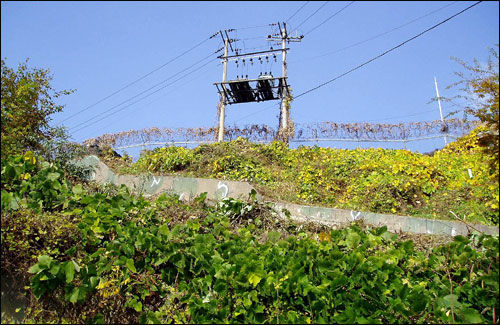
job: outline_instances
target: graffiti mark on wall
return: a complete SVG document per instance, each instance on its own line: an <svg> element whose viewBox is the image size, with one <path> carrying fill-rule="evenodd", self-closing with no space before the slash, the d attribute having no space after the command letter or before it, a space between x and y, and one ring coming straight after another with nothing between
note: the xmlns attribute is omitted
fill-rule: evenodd
<svg viewBox="0 0 500 325"><path fill-rule="evenodd" d="M355 212L351 210L350 213L352 220L355 221L362 218L362 215L360 218L361 212L357 212L357 214L355 215L352 213Z"/></svg>
<svg viewBox="0 0 500 325"><path fill-rule="evenodd" d="M225 188L225 192L222 194L222 198L225 198L227 195L229 190L227 185L222 183L223 182L219 181L217 186L217 190L222 189L220 188Z"/></svg>
<svg viewBox="0 0 500 325"><path fill-rule="evenodd" d="M160 176L157 180L155 176L153 176L153 181L151 185L151 187L160 183L161 179Z"/></svg>

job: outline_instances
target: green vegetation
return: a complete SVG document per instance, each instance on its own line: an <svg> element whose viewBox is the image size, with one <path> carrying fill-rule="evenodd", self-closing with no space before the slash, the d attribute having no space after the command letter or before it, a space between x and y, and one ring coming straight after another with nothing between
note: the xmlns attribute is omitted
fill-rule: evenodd
<svg viewBox="0 0 500 325"><path fill-rule="evenodd" d="M250 196L248 202L228 198L213 206L207 206L203 195L187 206L176 197L163 195L153 201L131 195L126 188L104 190L84 184L74 185L64 179L64 173L58 168L29 153L2 160L2 269L8 266L14 274L30 274L29 293L31 297L25 322L62 323L119 323L130 322L153 323L354 323L498 323L499 242L497 237L485 236L455 237L453 241L433 248L416 248L411 240L405 241L381 228L371 229L358 223L344 229L328 229L311 225L300 225L276 217L273 211Z"/></svg>
<svg viewBox="0 0 500 325"><path fill-rule="evenodd" d="M370 228L357 221L344 229L333 229L312 224L299 224L280 218L268 205L257 202L255 192L245 201L228 198L210 206L204 194L185 205L177 196L162 195L152 200L134 195L125 187L101 186L84 181L85 170L76 168L68 161L85 151L78 145L68 143L63 129L49 127L50 115L63 109L51 99L70 92L55 92L50 85L51 78L46 69L28 69L24 63L15 71L7 67L2 59L1 147L1 272L25 288L28 300L23 321L27 323L481 323L499 324L499 236L473 235L451 237L398 235L389 233L386 228ZM257 146L243 139L190 149L170 147L147 152L133 165L129 157L105 161L123 172L170 173L251 181L266 196L273 199L354 209L445 218L451 210L470 221L498 224L498 169L492 168L491 159L498 154L498 135L495 149L489 119L495 111L494 103L480 111L487 124L430 156L402 150L346 150L302 147L292 150L280 142ZM494 78L492 83L478 83L473 92L485 94L494 87ZM498 77L496 78L496 118L498 122ZM2 315L2 323L14 322L8 315Z"/></svg>
<svg viewBox="0 0 500 325"><path fill-rule="evenodd" d="M496 44L496 49L492 48L489 49L490 54L486 64L481 64L479 60L474 59L472 65L458 58L452 58L465 68L464 72L457 72L456 74L460 80L446 88L449 88L460 85L460 89L463 95L458 95L452 98L445 98L445 100L453 102L457 99L465 100L463 104L456 104L463 108L465 112L477 117L487 128L480 138L480 144L484 150L491 157L489 162L493 173L498 177L499 163L499 130L500 126L499 113L499 63L498 44Z"/></svg>
<svg viewBox="0 0 500 325"><path fill-rule="evenodd" d="M44 144L48 141L52 140L56 141L66 139L62 129L49 126L50 114L63 111L64 105L55 104L54 99L64 95L71 94L74 90L55 91L50 84L52 77L48 69L28 68L27 62L20 63L16 71L8 67L2 58L1 63L1 131L2 138L1 145L1 156L18 153L22 153L26 150L38 151L44 154L50 153L50 150L44 150Z"/></svg>
<svg viewBox="0 0 500 325"><path fill-rule="evenodd" d="M330 207L409 215L432 218L453 219L450 210L469 221L487 224L498 224L498 206L499 192L498 179L488 166L489 156L479 147L477 133L484 131L485 127L479 127L468 135L448 145L431 156L403 150L373 149L348 150L314 147L300 147L292 150L281 142L274 142L268 145L254 144L240 138L231 142L202 145L194 149L178 147L167 147L145 152L135 164L121 164L120 169L115 165L115 170L124 173L141 173L145 172L203 177L223 178L250 182L266 197L273 200L320 205ZM471 169L472 177L468 174Z"/></svg>

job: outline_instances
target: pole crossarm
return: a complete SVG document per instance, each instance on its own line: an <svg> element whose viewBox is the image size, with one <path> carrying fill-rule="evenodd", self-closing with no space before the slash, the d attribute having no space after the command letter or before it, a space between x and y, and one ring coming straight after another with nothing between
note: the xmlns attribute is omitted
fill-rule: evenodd
<svg viewBox="0 0 500 325"><path fill-rule="evenodd" d="M291 49L286 47L286 42L299 42L303 39L303 35L293 37L288 34L286 22L278 23L269 26L278 26L280 34L271 34L267 36L267 41L279 41L281 49L275 49L271 46L269 50L245 53L239 53L240 49L232 47L232 43L237 40L229 37L228 32L234 31L230 29L218 32L224 43L224 54L216 57L222 61L223 67L223 81L214 83L220 96L220 101L218 105L219 120L218 133L218 142L224 141L224 135L225 111L226 105L253 102L258 102L281 99L280 120L280 134L288 134L290 99L289 95L290 91L287 81L286 57L287 51ZM238 65L238 59L242 59L244 65L245 63L245 58L249 58L253 66L253 58L258 58L262 65L262 57L266 57L266 60L271 54L276 62L276 54L282 54L282 76L278 77L274 77L266 74L255 79L248 79L248 74L246 79L227 80L227 69L229 61L235 61ZM232 55L228 55L228 48L231 49ZM278 85L274 82L278 79Z"/></svg>
<svg viewBox="0 0 500 325"><path fill-rule="evenodd" d="M216 57L222 60L230 60L228 61L236 60L241 57L241 58L248 57L261 57L265 56L265 54L278 52L278 54L283 54L281 53L288 50L291 48L287 48L283 49L276 49L265 51L253 52L228 56L226 57L222 55Z"/></svg>

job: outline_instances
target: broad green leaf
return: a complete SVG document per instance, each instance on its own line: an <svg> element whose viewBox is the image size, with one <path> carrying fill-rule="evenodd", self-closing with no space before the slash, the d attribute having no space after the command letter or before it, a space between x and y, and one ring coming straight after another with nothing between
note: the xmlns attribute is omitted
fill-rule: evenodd
<svg viewBox="0 0 500 325"><path fill-rule="evenodd" d="M256 274L255 273L251 273L248 280L253 286L255 288L262 278Z"/></svg>
<svg viewBox="0 0 500 325"><path fill-rule="evenodd" d="M73 262L72 261L68 261L67 263L66 261L65 271L66 279L66 283L69 283L73 281L75 273L75 266Z"/></svg>
<svg viewBox="0 0 500 325"><path fill-rule="evenodd" d="M60 264L52 264L51 268L50 269L50 273L55 276L59 273L60 268Z"/></svg>
<svg viewBox="0 0 500 325"><path fill-rule="evenodd" d="M131 272L136 273L137 271L134 265L134 263L133 259L127 259L126 264L126 265Z"/></svg>
<svg viewBox="0 0 500 325"><path fill-rule="evenodd" d="M40 268L38 263L29 268L28 272L34 274L34 273L38 274L38 273L43 270Z"/></svg>
<svg viewBox="0 0 500 325"><path fill-rule="evenodd" d="M484 319L483 319L478 311L474 309L470 308L464 308L464 309L460 311L460 314L465 323L474 324L480 323L484 323Z"/></svg>
<svg viewBox="0 0 500 325"><path fill-rule="evenodd" d="M76 272L80 272L80 267L73 259L72 262L74 264L74 268Z"/></svg>
<svg viewBox="0 0 500 325"><path fill-rule="evenodd" d="M81 184L78 184L73 187L72 192L76 195L81 195L83 192L83 188Z"/></svg>
<svg viewBox="0 0 500 325"><path fill-rule="evenodd" d="M89 280L90 284L90 288L95 288L97 286L99 279L99 278L95 276L91 276Z"/></svg>
<svg viewBox="0 0 500 325"><path fill-rule="evenodd" d="M72 303L76 303L78 299L79 292L79 288L75 287L71 293L70 296L69 301Z"/></svg>
<svg viewBox="0 0 500 325"><path fill-rule="evenodd" d="M160 229L158 230L161 235L167 236L170 232L169 228L167 224L164 224L158 228Z"/></svg>
<svg viewBox="0 0 500 325"><path fill-rule="evenodd" d="M346 238L346 243L349 248L354 248L358 246L361 240L361 236L359 234L355 233L350 233Z"/></svg>
<svg viewBox="0 0 500 325"><path fill-rule="evenodd" d="M52 261L52 258L50 256L46 255L41 255L43 256L39 256L38 261L38 265L39 263L40 268L48 268L50 265Z"/></svg>
<svg viewBox="0 0 500 325"><path fill-rule="evenodd" d="M52 181L56 180L60 177L60 173L54 172L50 172L49 174L48 172L47 179L48 179Z"/></svg>
<svg viewBox="0 0 500 325"><path fill-rule="evenodd" d="M456 308L460 306L461 305L458 301L458 296L454 294L451 294L444 297L443 298L443 299L445 306L449 308L453 304L454 307Z"/></svg>
<svg viewBox="0 0 500 325"><path fill-rule="evenodd" d="M271 242L276 242L281 237L281 233L279 232L272 231L268 232L268 237Z"/></svg>

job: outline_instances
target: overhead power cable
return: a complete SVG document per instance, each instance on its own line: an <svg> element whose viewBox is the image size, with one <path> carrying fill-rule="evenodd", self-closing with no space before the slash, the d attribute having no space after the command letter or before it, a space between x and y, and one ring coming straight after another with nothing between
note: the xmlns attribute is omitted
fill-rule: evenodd
<svg viewBox="0 0 500 325"><path fill-rule="evenodd" d="M174 81L168 84L141 98L136 101L125 106L116 111L109 114L100 119L82 127L72 132L74 133L79 132L79 131L84 129L115 114L147 98L152 95L169 86L180 80L197 71L216 60L218 59L214 58L215 59L211 60L203 65L182 76Z"/></svg>
<svg viewBox="0 0 500 325"><path fill-rule="evenodd" d="M382 33L376 35L362 41L358 42L337 50L316 56L292 61L290 63L298 62L306 60L311 60L330 55L343 51L362 44L393 32L409 25L415 22L433 14L450 6L455 4L460 1L455 1L454 3L448 4L430 12L422 16L416 18L404 24Z"/></svg>
<svg viewBox="0 0 500 325"><path fill-rule="evenodd" d="M248 117L252 116L269 109L276 106L278 107L282 104L280 103L275 103L262 109L252 113L244 116L240 118L233 121L233 123L247 118Z"/></svg>
<svg viewBox="0 0 500 325"><path fill-rule="evenodd" d="M294 100L302 96L320 88L332 82L337 80L342 77L368 64L400 47L413 40L434 29L448 21L463 13L468 10L482 2L483 1L479 1L466 8L433 26L405 41L375 57L340 75L319 85L300 94L294 97Z"/></svg>
<svg viewBox="0 0 500 325"><path fill-rule="evenodd" d="M230 28L233 30L239 30L254 29L258 28L269 27L269 24L265 24L267 25L261 25L245 27L235 28Z"/></svg>
<svg viewBox="0 0 500 325"><path fill-rule="evenodd" d="M326 5L330 2L328 1L327 1L322 5L313 13L309 16L297 26L294 28L297 29L302 25L308 20L312 17L320 10Z"/></svg>
<svg viewBox="0 0 500 325"><path fill-rule="evenodd" d="M179 55L158 67L139 78L121 88L116 91L92 104L77 112L73 114L59 122L59 125L66 121L95 106L109 98L119 93L129 87L144 79L150 75L166 66L171 63L200 46L206 42L210 39L214 37L215 34L210 37L197 44Z"/></svg>
<svg viewBox="0 0 500 325"><path fill-rule="evenodd" d="M448 21L473 7L483 1L479 1L474 4L468 7L454 15L439 23L435 25L421 33L408 40L389 50L376 57L337 77L318 86L312 89L293 97L295 99L321 87L329 83L334 81L347 74L354 71L367 64L384 55L397 48L414 39L431 30ZM271 108L277 104L274 105L266 107L263 109L250 114L243 117L234 121L235 122L254 115ZM436 11L443 9L444 8L437 9ZM420 17L419 19L424 17Z"/></svg>
<svg viewBox="0 0 500 325"><path fill-rule="evenodd" d="M102 112L95 116L77 125L70 128L70 130L77 128L86 123L103 115L124 104L139 96L160 85L164 83L183 72L191 68L210 57L214 55L212 53L186 68L180 71L166 79L139 93L133 96L103 112ZM159 89L163 89L165 87L163 87Z"/></svg>
<svg viewBox="0 0 500 325"><path fill-rule="evenodd" d="M143 105L143 107L146 107L155 102L163 98L176 90L181 87L187 85L200 78L201 77L205 76L209 73L213 73L212 69L207 69L205 72L197 75L193 78L191 78L173 87L170 90L163 94L161 94L156 98ZM109 126L114 124L123 120L124 118L129 117L136 112L132 111L122 115L121 117L117 118L112 121L107 123L106 125ZM215 66L215 67L223 65L220 62L219 64ZM202 68L201 66L200 69Z"/></svg>
<svg viewBox="0 0 500 325"><path fill-rule="evenodd" d="M354 3L356 1L351 1L350 3L345 6L341 9L336 12L321 23L313 28L308 32L304 34L304 36L309 34L321 26L334 17L348 7Z"/></svg>
<svg viewBox="0 0 500 325"><path fill-rule="evenodd" d="M294 14L285 21L286 22L288 23L299 11L300 13L300 9L301 10L311 1L308 1L304 3Z"/></svg>

